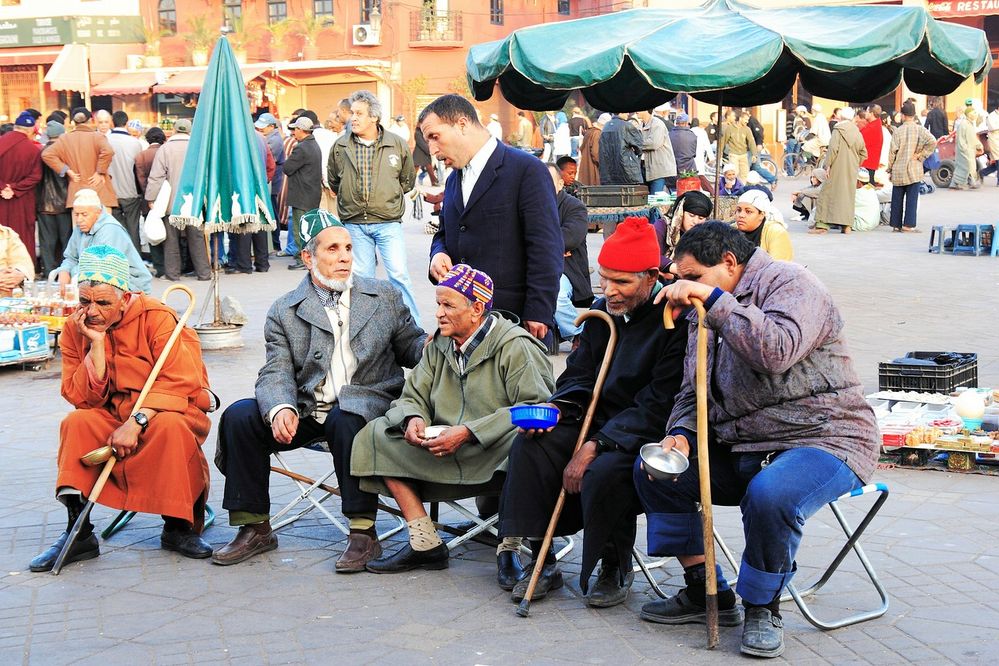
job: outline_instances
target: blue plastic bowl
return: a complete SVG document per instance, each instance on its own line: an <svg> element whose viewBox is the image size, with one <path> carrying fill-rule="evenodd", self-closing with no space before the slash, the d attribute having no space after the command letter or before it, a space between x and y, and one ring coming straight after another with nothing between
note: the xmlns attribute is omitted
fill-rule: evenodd
<svg viewBox="0 0 999 666"><path fill-rule="evenodd" d="M553 426L557 424L558 411L556 408L545 405L524 405L510 408L512 424L524 429L545 429Z"/></svg>

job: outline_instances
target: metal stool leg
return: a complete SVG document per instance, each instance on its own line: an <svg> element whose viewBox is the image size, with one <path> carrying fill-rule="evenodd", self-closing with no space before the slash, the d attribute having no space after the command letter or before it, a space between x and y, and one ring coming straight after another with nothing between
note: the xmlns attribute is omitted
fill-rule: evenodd
<svg viewBox="0 0 999 666"><path fill-rule="evenodd" d="M823 630L832 630L883 616L887 612L889 605L888 596L869 560L859 543L860 538L887 499L890 492L885 484L879 483L862 487L831 502L829 506L848 540L816 583L801 591L793 584L787 584L788 594L781 597L782 601L793 599L805 618L816 627ZM833 575L851 549L855 552L880 598L880 605L872 610L855 614L833 621L824 621L818 618L812 613L804 599L820 590ZM852 529L836 502L874 492L881 493L856 529Z"/></svg>
<svg viewBox="0 0 999 666"><path fill-rule="evenodd" d="M633 573L642 573L645 577L654 593L662 599L667 599L668 595L661 589L651 570L663 568L670 558L661 558L652 562L646 562L637 548L633 547L632 551L635 562ZM734 587L738 579L739 565L734 556L721 537L716 528L714 534L716 547L720 550L737 576L728 581L729 585Z"/></svg>

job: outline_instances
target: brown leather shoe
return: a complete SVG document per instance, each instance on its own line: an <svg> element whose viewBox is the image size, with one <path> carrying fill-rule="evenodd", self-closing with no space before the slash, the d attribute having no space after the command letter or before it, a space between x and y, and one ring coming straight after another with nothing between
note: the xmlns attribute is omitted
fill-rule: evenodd
<svg viewBox="0 0 999 666"><path fill-rule="evenodd" d="M237 534L233 540L221 548L214 551L211 558L212 563L224 566L240 563L258 554L276 549L278 545L278 540L271 530L269 522L265 522L252 525L245 525L240 527Z"/></svg>
<svg viewBox="0 0 999 666"><path fill-rule="evenodd" d="M335 564L335 572L340 573L352 573L365 571L365 565L371 560L382 556L382 548L374 528L363 531L351 531L348 537L347 547Z"/></svg>

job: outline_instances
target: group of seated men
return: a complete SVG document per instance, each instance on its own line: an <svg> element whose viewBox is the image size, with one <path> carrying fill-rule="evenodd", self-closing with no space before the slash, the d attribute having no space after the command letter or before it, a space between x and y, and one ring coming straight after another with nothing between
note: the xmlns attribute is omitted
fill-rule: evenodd
<svg viewBox="0 0 999 666"><path fill-rule="evenodd" d="M430 338L413 320L398 291L386 282L353 276L350 235L334 216L318 209L305 215L303 260L310 271L298 287L273 303L265 323L266 361L257 378L254 398L232 403L221 416L216 464L226 477L223 505L237 531L232 541L213 551L200 535L208 486L207 464L200 447L208 433L209 388L196 337L185 330L139 413L129 418L140 388L176 319L169 308L128 288L128 260L111 247L89 247L80 256L80 307L63 334L63 395L77 408L62 424L56 492L74 522L98 471L79 463L80 454L108 442L120 460L100 498L101 504L164 515L163 547L222 565L233 565L278 547L270 524L269 455L323 439L330 447L350 532L335 571L384 573L447 568L450 556L422 502L473 496L500 488L497 581L517 602L525 596L530 571L541 566L535 600L564 585L553 551L540 548L561 487L568 493L555 535L583 534L580 586L590 606L607 608L625 601L631 586L637 514L647 514L649 553L678 558L687 586L676 596L644 605L642 619L669 624L704 622L706 577L718 578L720 619L725 627L744 623L743 652L771 658L784 650L779 598L793 572L804 521L831 500L866 483L874 470L876 426L846 349L842 320L826 289L802 266L773 260L737 230L720 222L703 223L683 235L675 251L675 282L665 287L657 280L660 254L653 226L630 218L604 243L597 261L603 297L592 306L610 315L617 333L616 348L585 444L574 450L611 333L603 322L588 319L561 376L555 381L543 345L520 327L491 311L494 286L489 276L465 264L455 265L436 286L437 330ZM742 507L746 544L736 591L730 590L720 571L706 572L699 516L697 464L673 482L651 481L642 468L638 449L650 441L695 457L696 424L692 298L702 301L707 312L712 487L716 503ZM407 522L409 542L392 555L384 555L375 529L379 495L392 495ZM510 422L509 406L542 403L556 407L559 421L546 431L520 431ZM69 562L99 556L97 540L89 523L70 553ZM35 572L50 569L65 534L31 564ZM690 327L663 328L666 304L685 314ZM525 567L518 556L524 541L532 556Z"/></svg>

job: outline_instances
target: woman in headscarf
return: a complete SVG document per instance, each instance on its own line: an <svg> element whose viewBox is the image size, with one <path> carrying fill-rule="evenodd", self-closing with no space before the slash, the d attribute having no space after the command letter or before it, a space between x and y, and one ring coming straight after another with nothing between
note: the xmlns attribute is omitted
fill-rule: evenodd
<svg viewBox="0 0 999 666"><path fill-rule="evenodd" d="M774 260L793 261L793 252L789 235L783 224L774 217L772 204L764 192L754 189L744 192L739 198L735 209L736 217L736 227L745 234L747 238L770 255Z"/></svg>
<svg viewBox="0 0 999 666"><path fill-rule="evenodd" d="M555 160L563 156L569 155L571 151L570 131L566 114L560 110L556 115L556 127L553 142L553 154Z"/></svg>
<svg viewBox="0 0 999 666"><path fill-rule="evenodd" d="M666 214L666 219L657 216L653 224L655 228L661 254L660 265L661 277L672 280L673 276L669 270L674 250L681 236L695 226L704 222L710 217L713 207L710 198L701 191L694 190L686 192L678 197Z"/></svg>

